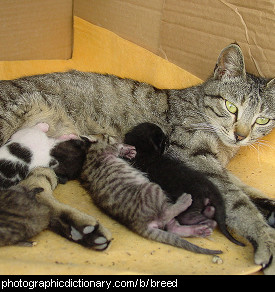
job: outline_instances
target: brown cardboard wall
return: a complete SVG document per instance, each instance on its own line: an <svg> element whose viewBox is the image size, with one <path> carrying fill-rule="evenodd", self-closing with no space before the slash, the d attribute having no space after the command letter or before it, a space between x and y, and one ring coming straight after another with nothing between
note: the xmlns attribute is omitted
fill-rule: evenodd
<svg viewBox="0 0 275 292"><path fill-rule="evenodd" d="M230 43L236 41L241 45L246 58L247 70L253 73L268 77L275 77L275 37L274 33L275 23L275 0L155 0L75 0L74 3L76 15L94 24L104 27L137 44L144 47L176 64L203 79L207 78L214 66L218 55L221 49Z"/></svg>
<svg viewBox="0 0 275 292"><path fill-rule="evenodd" d="M159 43L160 29L164 0L85 0L74 0L74 14L92 23L108 29L116 33L122 37L142 46L147 49L155 53L158 53Z"/></svg>
<svg viewBox="0 0 275 292"><path fill-rule="evenodd" d="M0 60L15 60L38 59L66 59L71 58L72 52L72 27L73 23L72 12L73 0L10 0L0 0Z"/></svg>

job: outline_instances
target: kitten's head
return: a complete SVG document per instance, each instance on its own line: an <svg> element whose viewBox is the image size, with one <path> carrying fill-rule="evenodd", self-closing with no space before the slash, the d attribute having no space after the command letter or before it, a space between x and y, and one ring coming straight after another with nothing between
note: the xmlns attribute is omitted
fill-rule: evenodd
<svg viewBox="0 0 275 292"><path fill-rule="evenodd" d="M204 103L205 113L209 123L207 126L209 130L216 132L225 145L232 147L244 146L253 143L270 132L275 125L275 79L269 80L246 73L243 54L240 48L237 44L232 44L223 49L219 57L214 71L214 75L204 84L204 94L205 92Z"/></svg>
<svg viewBox="0 0 275 292"><path fill-rule="evenodd" d="M159 155L163 154L169 143L167 138L161 128L154 124L150 123L141 123L135 127L129 132L125 136L124 143L135 146L138 155L155 155L155 154Z"/></svg>

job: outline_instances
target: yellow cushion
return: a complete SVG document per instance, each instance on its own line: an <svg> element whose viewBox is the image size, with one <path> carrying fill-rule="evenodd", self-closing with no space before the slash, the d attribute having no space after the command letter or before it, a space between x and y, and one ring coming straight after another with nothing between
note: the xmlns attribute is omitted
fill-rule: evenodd
<svg viewBox="0 0 275 292"><path fill-rule="evenodd" d="M223 236L217 229L209 239L199 238L187 239L196 244L210 249L221 249L224 253L219 257L223 260L222 264L212 263L212 256L195 254L181 249L147 240L137 235L99 211L93 204L89 196L76 180L63 185L58 185L54 195L61 201L98 218L100 222L110 229L114 238L108 251L100 252L93 251L71 242L49 231L44 231L33 239L38 242L36 246L31 248L10 246L0 248L0 274L7 274L169 274L248 274L258 271L262 267L254 265L253 250L250 244L243 248L232 243ZM37 60L0 62L0 79L10 79L27 75L72 69L105 73L110 73L123 77L127 77L150 83L161 88L181 88L197 84L202 81L193 75L144 49L119 37L111 32L91 24L75 16L74 23L75 36L74 41L74 53L71 60L59 60L41 61ZM275 138L275 132L266 138L265 146L261 146L259 151L252 149L243 149L230 164L229 168L246 182L261 189L271 196L273 195L273 178L275 163L273 145ZM208 68L210 72L214 68Z"/></svg>

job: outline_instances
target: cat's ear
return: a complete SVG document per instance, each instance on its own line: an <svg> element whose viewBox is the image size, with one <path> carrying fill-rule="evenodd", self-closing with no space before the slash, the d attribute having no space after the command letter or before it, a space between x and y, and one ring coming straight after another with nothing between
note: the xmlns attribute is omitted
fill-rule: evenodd
<svg viewBox="0 0 275 292"><path fill-rule="evenodd" d="M275 78L271 79L266 85L266 89L267 88L275 87Z"/></svg>
<svg viewBox="0 0 275 292"><path fill-rule="evenodd" d="M214 78L219 80L223 78L224 77L233 77L240 76L244 78L246 77L246 73L245 69L244 58L241 49L238 45L234 43L228 46L222 50L219 56L214 72Z"/></svg>

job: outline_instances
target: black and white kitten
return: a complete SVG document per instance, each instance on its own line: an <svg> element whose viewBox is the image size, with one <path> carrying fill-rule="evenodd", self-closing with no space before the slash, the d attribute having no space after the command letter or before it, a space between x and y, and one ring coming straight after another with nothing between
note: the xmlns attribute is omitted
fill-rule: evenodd
<svg viewBox="0 0 275 292"><path fill-rule="evenodd" d="M52 167L55 171L61 183L65 183L68 179L75 179L80 172L86 155L86 149L83 141L77 138L77 136L73 134L61 136L57 139L48 137L46 133L50 126L46 123L39 123L32 127L24 128L16 132L5 145L0 148L0 189L7 189L15 185L27 177L31 170L37 167Z"/></svg>

